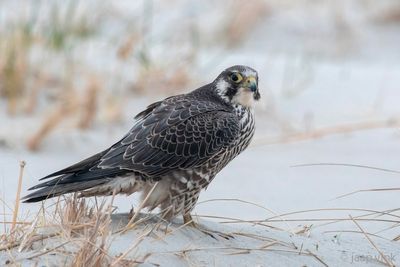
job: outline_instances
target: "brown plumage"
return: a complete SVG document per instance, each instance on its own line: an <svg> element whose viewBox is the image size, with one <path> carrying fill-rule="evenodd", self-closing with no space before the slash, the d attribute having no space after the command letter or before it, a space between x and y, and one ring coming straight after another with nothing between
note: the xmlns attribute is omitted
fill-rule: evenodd
<svg viewBox="0 0 400 267"><path fill-rule="evenodd" d="M254 133L255 125L252 106L260 97L258 89L258 79L256 71L246 66L234 66L223 71L213 82L186 94L174 96L152 104L136 116L135 124L123 138L109 148L89 158L69 167L51 174L40 180L52 178L29 189L35 191L24 198L26 202L35 202L68 193L79 192L81 196L111 195L115 193L131 194L139 191L145 196L152 191L145 204L149 209L160 208L164 217L170 219L182 213L187 221L202 189L206 188L219 171L248 146Z"/></svg>

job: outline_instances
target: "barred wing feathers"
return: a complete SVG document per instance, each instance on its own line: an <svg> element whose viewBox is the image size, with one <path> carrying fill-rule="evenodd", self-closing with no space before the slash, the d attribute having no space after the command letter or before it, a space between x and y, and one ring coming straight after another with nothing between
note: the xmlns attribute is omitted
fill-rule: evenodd
<svg viewBox="0 0 400 267"><path fill-rule="evenodd" d="M239 133L239 122L236 116L224 107L200 101L181 101L173 104L163 103L144 116L131 130L127 136L111 148L109 152L103 156L99 168L117 168L138 172L146 176L162 176L175 169L187 169L201 165L235 141Z"/></svg>
<svg viewBox="0 0 400 267"><path fill-rule="evenodd" d="M84 190L107 182L110 178L131 173L139 174L145 179L149 177L158 178L176 169L189 169L193 167L200 166L214 156L223 151L227 147L233 144L240 133L238 118L229 108L219 103L205 100L196 100L185 95L179 95L153 104L135 117L137 121L131 130L118 142L108 149L78 163L49 175L41 179L54 178L49 181L39 184L29 190L42 188L23 198L28 202L38 201L50 197L72 192Z"/></svg>

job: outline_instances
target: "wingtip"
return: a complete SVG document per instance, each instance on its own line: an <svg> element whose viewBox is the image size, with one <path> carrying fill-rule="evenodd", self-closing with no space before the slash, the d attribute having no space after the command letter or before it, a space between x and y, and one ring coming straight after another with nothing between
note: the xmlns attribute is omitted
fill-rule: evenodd
<svg viewBox="0 0 400 267"><path fill-rule="evenodd" d="M47 198L45 197L35 197L37 198L33 197L35 198L28 198L22 201L22 203L33 203L45 200Z"/></svg>
<svg viewBox="0 0 400 267"><path fill-rule="evenodd" d="M56 172L54 173L53 173L39 179L39 181L40 181L53 177L61 175L63 173Z"/></svg>
<svg viewBox="0 0 400 267"><path fill-rule="evenodd" d="M41 188L47 185L44 184L42 183L37 185L36 185L27 189L29 191Z"/></svg>
<svg viewBox="0 0 400 267"><path fill-rule="evenodd" d="M29 194L27 195L22 197L20 200L22 200L22 203L31 203L36 201L31 201L34 199L30 196L33 194ZM30 190L29 188L28 190Z"/></svg>
<svg viewBox="0 0 400 267"><path fill-rule="evenodd" d="M30 203L39 202L45 200L54 196L55 195L43 192L37 191L36 192L32 192L32 193L22 197L22 199L21 197L22 203Z"/></svg>

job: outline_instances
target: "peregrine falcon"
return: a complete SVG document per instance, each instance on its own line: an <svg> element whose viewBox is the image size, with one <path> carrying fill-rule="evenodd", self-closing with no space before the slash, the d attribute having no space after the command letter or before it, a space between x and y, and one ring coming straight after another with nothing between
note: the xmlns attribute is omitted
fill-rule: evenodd
<svg viewBox="0 0 400 267"><path fill-rule="evenodd" d="M144 202L142 206L152 210L159 207L163 218L169 220L182 214L185 223L193 222L190 213L198 200L201 190L206 188L214 178L225 166L248 146L254 134L255 128L254 112L253 108L256 101L260 99L257 71L249 67L238 65L224 70L214 81L189 93L169 97L150 105L143 111L136 115L133 127L123 138L107 149L71 166L46 176L42 179L53 178L28 189L36 191L24 197L24 202L36 202L67 193L79 192L80 197L111 195L121 193L129 195L141 191Z"/></svg>

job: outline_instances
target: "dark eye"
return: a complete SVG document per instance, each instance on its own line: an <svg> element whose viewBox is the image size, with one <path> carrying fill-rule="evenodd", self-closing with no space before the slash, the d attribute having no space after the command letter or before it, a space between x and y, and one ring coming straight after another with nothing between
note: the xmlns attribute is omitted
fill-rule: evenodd
<svg viewBox="0 0 400 267"><path fill-rule="evenodd" d="M238 73L232 73L230 77L233 82L238 83L243 79L241 75Z"/></svg>

